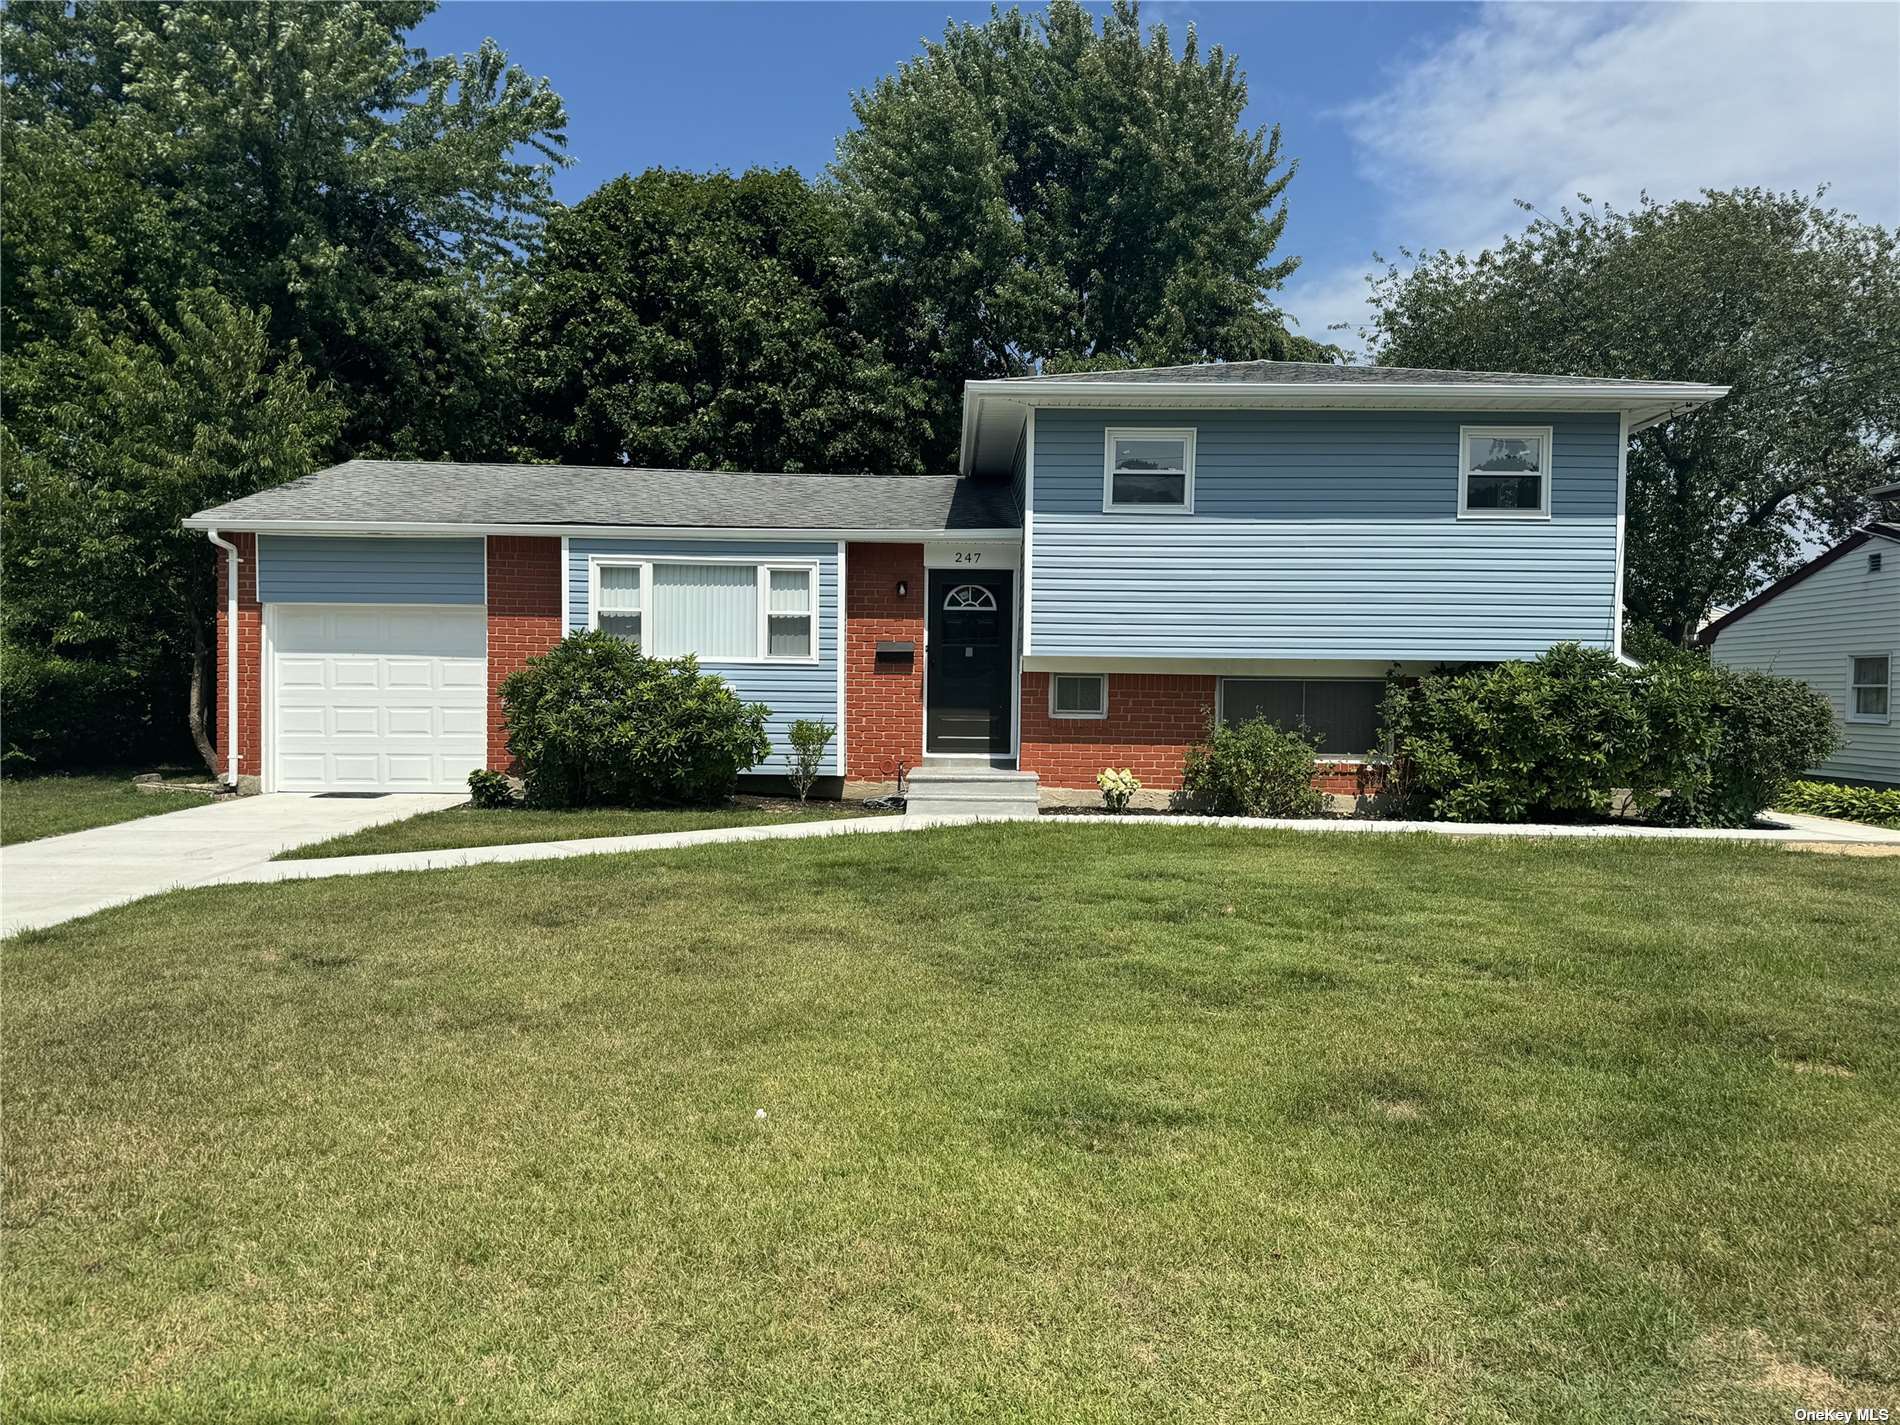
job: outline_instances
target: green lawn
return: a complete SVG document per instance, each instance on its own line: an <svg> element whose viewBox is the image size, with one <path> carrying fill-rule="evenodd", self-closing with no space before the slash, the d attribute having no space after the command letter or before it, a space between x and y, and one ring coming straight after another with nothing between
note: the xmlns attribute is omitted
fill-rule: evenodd
<svg viewBox="0 0 1900 1425"><path fill-rule="evenodd" d="M1900 993L1892 862L1709 843L1549 842L1001 825L177 893L5 943L4 1416L9 1419L1432 1420L1523 1421L1786 1420L1796 1406L1900 1405Z"/></svg>
<svg viewBox="0 0 1900 1425"><path fill-rule="evenodd" d="M279 860L320 858L686 831L874 815L855 802L813 802L803 806L773 802L740 805L710 810L635 810L613 809L550 810L481 810L465 806L427 813L297 848L275 857Z"/></svg>
<svg viewBox="0 0 1900 1425"><path fill-rule="evenodd" d="M130 771L115 774L61 775L0 780L0 844L12 844L136 819L204 804L210 797L186 792L146 793L133 786ZM192 779L201 781L206 776L201 770Z"/></svg>

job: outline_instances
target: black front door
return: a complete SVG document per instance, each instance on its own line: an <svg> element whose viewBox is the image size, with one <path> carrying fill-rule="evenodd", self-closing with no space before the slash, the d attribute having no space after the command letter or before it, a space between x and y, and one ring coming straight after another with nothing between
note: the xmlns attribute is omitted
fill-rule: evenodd
<svg viewBox="0 0 1900 1425"><path fill-rule="evenodd" d="M926 751L934 754L957 753L1007 756L1011 739L1012 574L1005 572L968 573L955 570L934 570L929 573L927 594L929 609L927 668Z"/></svg>

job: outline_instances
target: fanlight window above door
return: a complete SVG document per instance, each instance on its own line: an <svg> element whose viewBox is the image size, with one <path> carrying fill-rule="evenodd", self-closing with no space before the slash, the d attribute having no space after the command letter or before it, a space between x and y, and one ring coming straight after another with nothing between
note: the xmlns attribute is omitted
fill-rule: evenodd
<svg viewBox="0 0 1900 1425"><path fill-rule="evenodd" d="M952 588L946 596L943 607L949 611L993 611L997 609L997 601L993 591L980 585L964 584Z"/></svg>

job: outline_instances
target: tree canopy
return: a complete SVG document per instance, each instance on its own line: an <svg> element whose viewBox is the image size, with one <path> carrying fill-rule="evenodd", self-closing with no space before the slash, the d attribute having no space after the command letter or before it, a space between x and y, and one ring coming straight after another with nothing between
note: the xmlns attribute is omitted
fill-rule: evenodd
<svg viewBox="0 0 1900 1425"><path fill-rule="evenodd" d="M1740 189L1664 204L1645 199L1631 212L1592 203L1533 218L1523 233L1476 257L1439 251L1375 278L1371 342L1380 362L1396 365L1656 378L1730 385L1731 395L1638 434L1629 452L1625 597L1632 621L1685 643L1717 605L1731 605L1802 558L1805 538L1838 538L1873 510L1865 492L1900 471L1900 270L1893 233L1821 205L1819 196Z"/></svg>
<svg viewBox="0 0 1900 1425"><path fill-rule="evenodd" d="M767 471L919 473L925 432L922 387L884 361L876 342L853 328L846 298L841 215L834 194L813 188L794 170L703 175L658 169L614 180L549 221L543 250L524 281L513 333L523 404L522 440L535 457L574 462Z"/></svg>
<svg viewBox="0 0 1900 1425"><path fill-rule="evenodd" d="M1286 190L1298 166L1283 155L1278 128L1244 129L1247 88L1236 59L1215 46L1203 57L1192 28L1177 55L1164 25L1145 31L1136 5L1119 0L1100 25L1074 0L1055 0L1043 15L997 11L982 25L951 24L940 40L853 100L858 125L841 139L832 176L846 207L854 305L861 330L877 334L893 362L928 385L934 464L950 458L963 380L1024 374L1044 365L1065 369L1257 358L1333 359L1333 349L1290 334L1271 298L1298 263L1274 256L1287 217Z"/></svg>

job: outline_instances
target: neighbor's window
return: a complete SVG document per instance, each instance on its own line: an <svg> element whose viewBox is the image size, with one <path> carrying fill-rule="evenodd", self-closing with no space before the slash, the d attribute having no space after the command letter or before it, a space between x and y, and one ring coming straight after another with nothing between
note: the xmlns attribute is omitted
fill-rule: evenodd
<svg viewBox="0 0 1900 1425"><path fill-rule="evenodd" d="M1547 427L1464 427L1461 440L1461 477L1459 511L1461 517L1488 518L1543 518L1549 515L1549 468L1552 431Z"/></svg>
<svg viewBox="0 0 1900 1425"><path fill-rule="evenodd" d="M594 626L640 644L646 652L661 658L692 654L704 661L813 661L817 645L817 605L815 571L811 566L778 566L736 562L655 561L643 563L604 563L597 566Z"/></svg>
<svg viewBox="0 0 1900 1425"><path fill-rule="evenodd" d="M1382 680L1224 678L1219 688L1219 714L1222 721L1233 725L1262 716L1286 731L1304 727L1320 736L1319 753L1330 756L1364 756L1378 741L1379 708L1386 688Z"/></svg>
<svg viewBox="0 0 1900 1425"><path fill-rule="evenodd" d="M1104 509L1186 514L1192 510L1195 433L1189 430L1110 429L1106 431Z"/></svg>
<svg viewBox="0 0 1900 1425"><path fill-rule="evenodd" d="M1051 716L1059 718L1104 718L1107 712L1106 675L1055 674L1051 680Z"/></svg>
<svg viewBox="0 0 1900 1425"><path fill-rule="evenodd" d="M617 564L600 566L596 627L638 645L641 641L642 595L642 565Z"/></svg>
<svg viewBox="0 0 1900 1425"><path fill-rule="evenodd" d="M1849 721L1887 723L1890 718L1890 682L1891 656L1883 655L1857 655L1850 658Z"/></svg>

